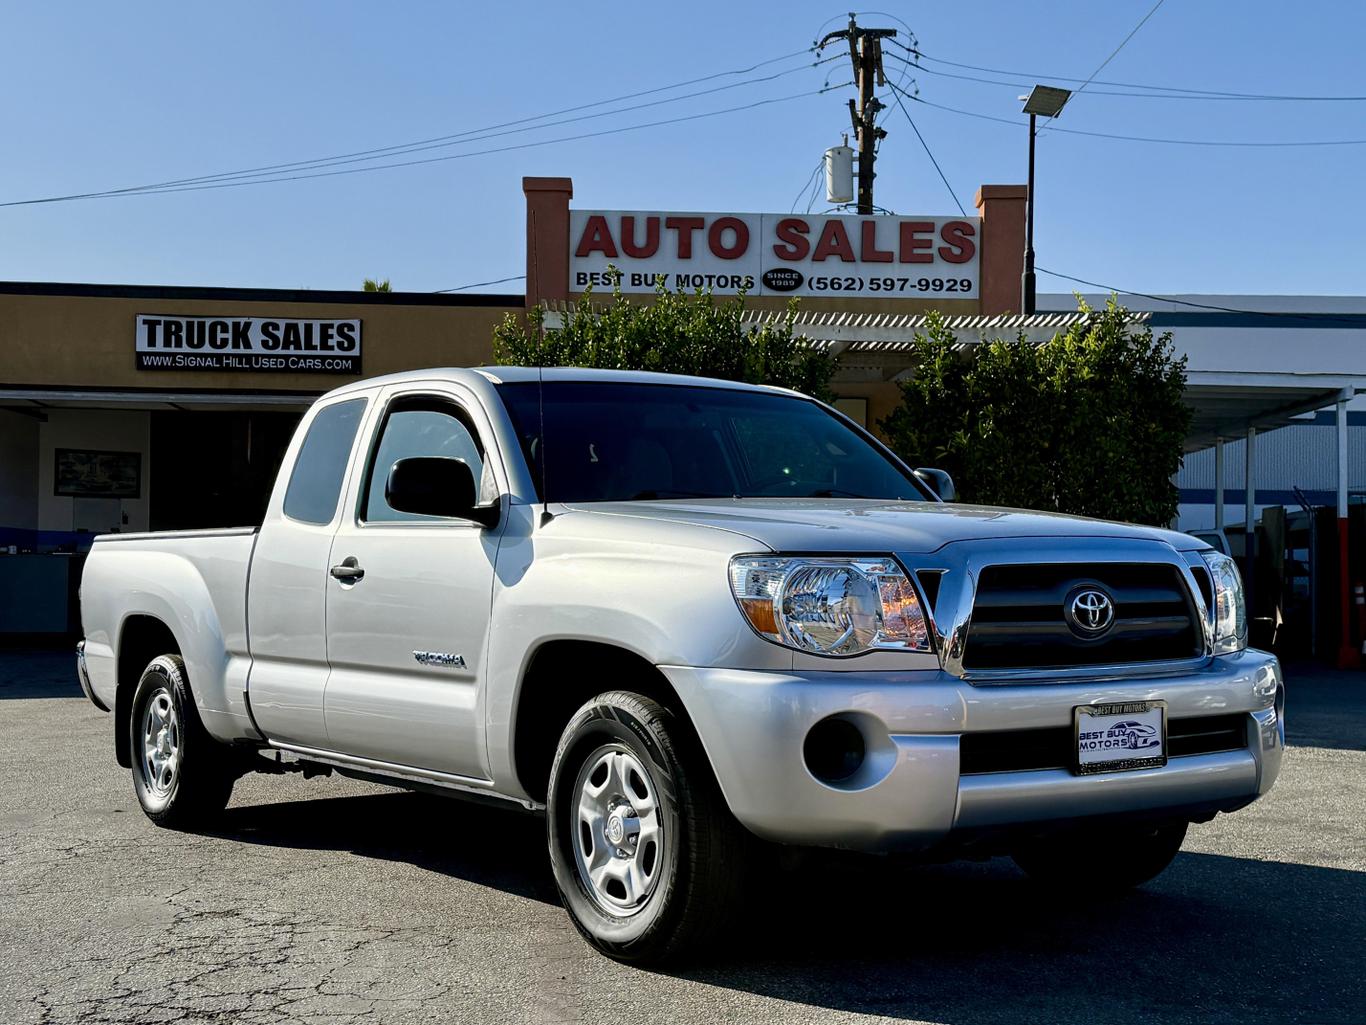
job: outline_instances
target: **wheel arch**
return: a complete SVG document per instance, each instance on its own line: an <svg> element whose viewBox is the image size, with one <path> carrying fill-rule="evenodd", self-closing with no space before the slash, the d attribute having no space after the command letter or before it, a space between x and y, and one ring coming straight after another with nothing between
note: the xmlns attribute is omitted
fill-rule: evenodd
<svg viewBox="0 0 1366 1025"><path fill-rule="evenodd" d="M512 718L512 762L519 786L533 801L544 802L547 793L550 770L559 737L576 710L595 695L614 689L631 691L650 698L676 713L691 735L697 734L680 698L665 675L647 659L628 648L603 641L568 639L556 639L543 642L529 656L519 685Z"/></svg>
<svg viewBox="0 0 1366 1025"><path fill-rule="evenodd" d="M114 707L115 749L117 763L124 768L131 767L129 720L134 693L144 671L153 658L165 654L181 655L182 648L173 631L163 620L153 615L137 613L127 616L121 625L117 644L116 691Z"/></svg>

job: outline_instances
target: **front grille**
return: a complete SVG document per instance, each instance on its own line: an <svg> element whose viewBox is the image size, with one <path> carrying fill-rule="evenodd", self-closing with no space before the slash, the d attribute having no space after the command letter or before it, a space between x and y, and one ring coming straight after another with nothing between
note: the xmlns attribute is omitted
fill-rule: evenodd
<svg viewBox="0 0 1366 1025"><path fill-rule="evenodd" d="M1023 730L969 733L960 737L960 772L965 775L1000 772L1064 768L1072 765L1075 749L1073 726ZM1240 713L1173 719L1168 721L1167 754L1172 757L1240 750L1247 744L1247 716Z"/></svg>
<svg viewBox="0 0 1366 1025"><path fill-rule="evenodd" d="M1132 563L1098 564L991 565L981 571L964 649L964 669L1054 668L1185 659L1201 655L1202 645L1196 610L1179 569L1173 565ZM1087 588L1104 591L1114 602L1114 624L1096 639L1083 636L1068 621L1064 610L1072 596Z"/></svg>

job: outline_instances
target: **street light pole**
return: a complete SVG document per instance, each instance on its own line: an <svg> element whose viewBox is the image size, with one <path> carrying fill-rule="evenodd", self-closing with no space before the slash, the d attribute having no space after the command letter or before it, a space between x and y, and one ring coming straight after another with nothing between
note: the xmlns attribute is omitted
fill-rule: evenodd
<svg viewBox="0 0 1366 1025"><path fill-rule="evenodd" d="M1034 222L1036 114L1031 112L1029 116L1028 168L1027 177L1026 210L1026 243L1022 281L1021 312L1026 315L1034 314L1036 305L1036 286L1034 264L1034 248L1033 244Z"/></svg>
<svg viewBox="0 0 1366 1025"><path fill-rule="evenodd" d="M1026 102L1023 110L1029 117L1028 129L1029 133L1026 208L1026 237L1021 289L1021 312L1026 315L1034 314L1036 306L1036 292L1033 237L1034 231L1036 118L1040 115L1053 119L1060 114L1071 94L1069 90L1040 85L1036 85L1028 96L1019 98Z"/></svg>

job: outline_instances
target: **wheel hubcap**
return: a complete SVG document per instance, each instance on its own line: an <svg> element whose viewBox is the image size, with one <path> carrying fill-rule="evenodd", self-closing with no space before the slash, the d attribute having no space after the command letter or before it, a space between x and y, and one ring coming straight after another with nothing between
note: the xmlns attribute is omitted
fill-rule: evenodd
<svg viewBox="0 0 1366 1025"><path fill-rule="evenodd" d="M142 738L143 756L139 764L143 783L154 796L163 797L171 791L178 775L181 734L174 703L168 688L162 687L155 691L147 701L142 717Z"/></svg>
<svg viewBox="0 0 1366 1025"><path fill-rule="evenodd" d="M660 873L665 839L655 785L640 760L622 745L612 744L596 750L585 761L576 781L575 851L578 874L597 904L614 917L627 917L640 911L652 894Z"/></svg>

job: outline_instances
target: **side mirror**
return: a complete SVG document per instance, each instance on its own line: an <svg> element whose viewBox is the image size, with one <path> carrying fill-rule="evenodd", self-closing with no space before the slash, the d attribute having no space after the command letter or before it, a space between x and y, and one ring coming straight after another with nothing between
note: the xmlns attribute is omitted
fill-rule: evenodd
<svg viewBox="0 0 1366 1025"><path fill-rule="evenodd" d="M915 474L924 483L944 502L953 502L956 498L956 490L952 478L946 471L935 468L922 467L914 469Z"/></svg>
<svg viewBox="0 0 1366 1025"><path fill-rule="evenodd" d="M390 507L398 511L424 515L470 519L491 528L497 521L498 506L478 507L477 502L477 487L472 470L464 460L448 457L411 457L398 460L390 469L385 486L385 498Z"/></svg>

